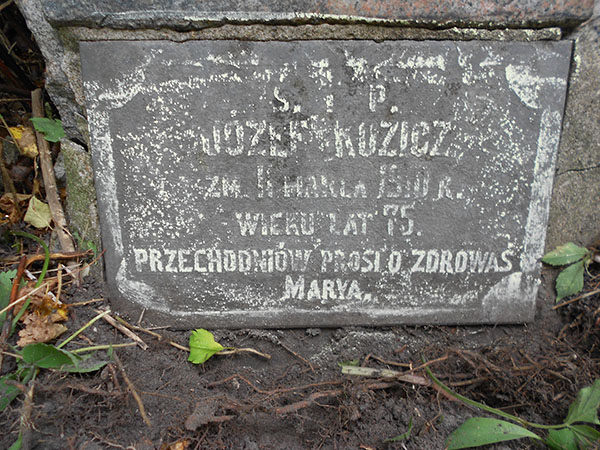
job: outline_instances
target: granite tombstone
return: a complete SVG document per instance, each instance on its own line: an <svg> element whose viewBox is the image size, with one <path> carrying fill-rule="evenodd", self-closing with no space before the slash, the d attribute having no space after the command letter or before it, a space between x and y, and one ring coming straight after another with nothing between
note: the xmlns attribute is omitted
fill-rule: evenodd
<svg viewBox="0 0 600 450"><path fill-rule="evenodd" d="M276 327L432 323L523 323L533 318L553 178L555 155L558 147L571 50L570 42L330 41L260 42L238 41L109 41L81 43L80 50L109 288L116 303L162 315L181 325L216 327Z"/></svg>

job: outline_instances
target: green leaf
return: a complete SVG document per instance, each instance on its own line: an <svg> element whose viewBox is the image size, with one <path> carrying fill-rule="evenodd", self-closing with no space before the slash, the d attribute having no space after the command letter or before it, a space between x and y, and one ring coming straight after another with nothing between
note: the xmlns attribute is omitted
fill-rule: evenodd
<svg viewBox="0 0 600 450"><path fill-rule="evenodd" d="M573 263L583 258L589 251L585 248L578 246L571 242L560 246L545 255L542 259L544 263L557 266L565 265Z"/></svg>
<svg viewBox="0 0 600 450"><path fill-rule="evenodd" d="M409 439L413 426L413 418L411 417L409 422L407 431L404 433L396 437L384 440L384 442L396 442L405 440Z"/></svg>
<svg viewBox="0 0 600 450"><path fill-rule="evenodd" d="M584 264L582 260L564 269L557 278L556 282L557 302L566 297L577 293L583 289L583 282Z"/></svg>
<svg viewBox="0 0 600 450"><path fill-rule="evenodd" d="M600 380L596 380L593 385L580 390L576 399L570 406L567 416L564 423L569 425L578 422L585 422L600 425L597 412L598 408L600 405Z"/></svg>
<svg viewBox="0 0 600 450"><path fill-rule="evenodd" d="M4 410L21 392L21 390L14 386L5 382L10 380L25 384L29 382L34 374L34 369L27 367L23 367L19 361L19 369L15 372L0 377L0 411Z"/></svg>
<svg viewBox="0 0 600 450"><path fill-rule="evenodd" d="M10 271L0 272L0 309L4 309L9 304L13 281L16 274L16 270L8 270ZM6 313L2 313L0 316L0 326L4 321Z"/></svg>
<svg viewBox="0 0 600 450"><path fill-rule="evenodd" d="M76 365L79 359L76 355L47 344L41 343L36 343L25 346L22 351L23 359L26 363L42 368L49 369L59 369L63 366L69 366Z"/></svg>
<svg viewBox="0 0 600 450"><path fill-rule="evenodd" d="M575 435L569 428L563 428L558 430L553 429L549 430L548 437L545 442L552 450L579 450L575 436Z"/></svg>
<svg viewBox="0 0 600 450"><path fill-rule="evenodd" d="M187 360L195 364L202 364L216 353L224 349L222 345L216 342L215 342L213 334L204 329L198 329L191 333L189 344L190 346L190 354Z"/></svg>
<svg viewBox="0 0 600 450"><path fill-rule="evenodd" d="M95 259L97 256L98 252L97 247L93 241L94 240L87 240L82 238L80 234L76 231L72 231L72 235L78 243L78 247L83 251L93 250L92 251Z"/></svg>
<svg viewBox="0 0 600 450"><path fill-rule="evenodd" d="M569 428L574 432L576 440L579 446L580 450L586 450L592 448L592 446L600 442L600 432L594 428L590 426L586 425L574 425Z"/></svg>
<svg viewBox="0 0 600 450"><path fill-rule="evenodd" d="M90 354L90 356L82 358L74 363L76 364L64 365L57 369L58 370L63 372L76 373L86 373L96 371L100 369L110 362L109 361L92 358Z"/></svg>
<svg viewBox="0 0 600 450"><path fill-rule="evenodd" d="M23 434L19 433L18 438L9 448L8 450L20 450L22 447L22 435Z"/></svg>
<svg viewBox="0 0 600 450"><path fill-rule="evenodd" d="M37 228L42 229L49 227L52 217L49 205L39 200L34 196L32 196L29 203L28 208L25 215L23 220L28 223Z"/></svg>
<svg viewBox="0 0 600 450"><path fill-rule="evenodd" d="M446 441L447 449L452 450L475 447L490 444L527 437L535 439L542 440L539 436L524 428L509 422L497 419L477 417L475 418L470 418L451 434Z"/></svg>
<svg viewBox="0 0 600 450"><path fill-rule="evenodd" d="M42 133L47 141L52 142L58 142L61 138L65 136L65 132L62 126L62 122L58 119L38 118L32 118L30 119L33 123L34 127L37 131Z"/></svg>
<svg viewBox="0 0 600 450"><path fill-rule="evenodd" d="M0 380L0 411L4 410L21 392L18 388L12 385L6 383L7 380L15 381L19 381L17 376L14 372L9 374L1 377Z"/></svg>
<svg viewBox="0 0 600 450"><path fill-rule="evenodd" d="M58 370L58 371L74 373L85 373L98 370L106 365L109 361L94 358L90 355L83 358L71 352L59 349L54 346L42 343L31 344L23 348L23 360L27 363L41 368Z"/></svg>

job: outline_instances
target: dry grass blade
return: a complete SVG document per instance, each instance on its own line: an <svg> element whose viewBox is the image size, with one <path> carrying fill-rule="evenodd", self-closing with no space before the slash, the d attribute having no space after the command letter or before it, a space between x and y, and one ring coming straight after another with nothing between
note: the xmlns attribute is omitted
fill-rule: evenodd
<svg viewBox="0 0 600 450"><path fill-rule="evenodd" d="M363 367L359 367L343 365L342 368L342 373L344 374L360 376L373 377L392 379L418 385L428 386L432 383L426 378L408 373L385 369L378 369Z"/></svg>

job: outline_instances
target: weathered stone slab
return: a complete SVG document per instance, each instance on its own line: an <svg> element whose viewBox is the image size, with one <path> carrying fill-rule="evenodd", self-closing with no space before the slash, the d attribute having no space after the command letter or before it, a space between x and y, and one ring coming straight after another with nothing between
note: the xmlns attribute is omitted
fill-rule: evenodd
<svg viewBox="0 0 600 450"><path fill-rule="evenodd" d="M522 0L518 2L508 2L504 0L489 0L483 3L466 0L433 0L422 2L411 0L332 0L204 0L200 2L187 0L174 1L156 0L145 1L133 0L112 0L100 2L89 2L78 0L41 0L47 17L52 22L59 25L76 25L127 28L158 28L163 27L183 29L191 29L202 23L211 22L225 23L229 22L278 21L347 21L374 20L435 25L484 23L505 26L571 24L583 21L592 15L594 0Z"/></svg>
<svg viewBox="0 0 600 450"><path fill-rule="evenodd" d="M309 41L287 42L193 41L179 44L165 41L125 42L81 42L82 72L86 93L109 288L114 300L128 308L143 308L183 325L219 327L267 326L280 327L360 324L525 322L533 316L571 51L569 42L510 43L506 42Z"/></svg>

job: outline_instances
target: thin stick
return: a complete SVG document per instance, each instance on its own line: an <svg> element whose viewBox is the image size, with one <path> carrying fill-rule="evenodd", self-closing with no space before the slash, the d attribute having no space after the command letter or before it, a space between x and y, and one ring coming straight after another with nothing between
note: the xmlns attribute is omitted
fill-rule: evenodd
<svg viewBox="0 0 600 450"><path fill-rule="evenodd" d="M221 356L237 354L238 353L251 353L266 359L271 359L271 355L261 352L251 348L235 348L233 349L223 350L215 354ZM118 316L115 316L110 318L112 318L119 322L129 329L142 332L152 336L156 338L161 341L165 338L160 334L142 327L130 324L122 318ZM189 347L184 346L172 341L167 341L168 344L178 349L188 352L191 351Z"/></svg>
<svg viewBox="0 0 600 450"><path fill-rule="evenodd" d="M123 446L119 444L111 442L94 432L93 431L89 431L88 433L101 442L107 446L121 449L128 450Z"/></svg>
<svg viewBox="0 0 600 450"><path fill-rule="evenodd" d="M129 324L129 323L122 318L118 316L114 316L114 319L122 324L129 329L145 333L156 338L156 339L160 341L164 340L164 337L158 333L142 327ZM167 341L169 345L181 350L188 352L191 350L187 347L172 341Z"/></svg>
<svg viewBox="0 0 600 450"><path fill-rule="evenodd" d="M307 364L311 371L312 372L314 373L314 369L313 365L309 361L287 346L282 342L279 342L279 346L280 345L287 351L302 361L306 364Z"/></svg>
<svg viewBox="0 0 600 450"><path fill-rule="evenodd" d="M0 103L20 102L21 102L25 101L29 103L31 102L30 98L12 98L8 99L0 99Z"/></svg>
<svg viewBox="0 0 600 450"><path fill-rule="evenodd" d="M100 302L104 302L106 300L103 298L96 298L98 299L93 299L85 301L72 303L68 303L69 307L79 306L83 306L88 304Z"/></svg>
<svg viewBox="0 0 600 450"><path fill-rule="evenodd" d="M275 414L284 414L294 412L300 409L305 408L315 403L319 398L328 397L338 396L342 394L342 390L329 390L331 391L316 392L310 395L304 400L282 407L275 408Z"/></svg>
<svg viewBox="0 0 600 450"><path fill-rule="evenodd" d="M13 353L5 351L0 352L4 355L13 357L17 359L23 359L23 356L18 354Z"/></svg>
<svg viewBox="0 0 600 450"><path fill-rule="evenodd" d="M133 330L142 332L152 336L158 339L159 340L163 340L163 336L158 333L155 332L142 327L129 324L129 323L119 316L116 316L113 318L125 326ZM189 352L189 348L185 348L188 350Z"/></svg>
<svg viewBox="0 0 600 450"><path fill-rule="evenodd" d="M388 360L386 360L378 356L373 354L369 354L365 359L365 362L370 358L374 359L384 364L389 365L400 367L409 368L412 366L410 364L397 362Z"/></svg>
<svg viewBox="0 0 600 450"><path fill-rule="evenodd" d="M6 7L10 6L13 2L13 0L8 0L6 1L0 5L0 11L4 10Z"/></svg>
<svg viewBox="0 0 600 450"><path fill-rule="evenodd" d="M57 274L57 281L58 283L56 297L57 302L60 302L60 297L62 286L62 270L64 266L61 264L59 264Z"/></svg>
<svg viewBox="0 0 600 450"><path fill-rule="evenodd" d="M87 256L91 254L90 250L85 251L77 252L69 252L49 253L49 260L60 259L72 259ZM28 256L28 265L34 262L44 260L46 256L43 254L37 254ZM10 258L6 258L0 259L1 262L11 264L19 261L19 257ZM35 271L32 273L40 273ZM56 269L50 269L53 270L58 270Z"/></svg>
<svg viewBox="0 0 600 450"><path fill-rule="evenodd" d="M431 360L424 363L416 367L404 372L406 374L411 373L429 366L435 363L444 361L448 359L448 355L447 355Z"/></svg>
<svg viewBox="0 0 600 450"><path fill-rule="evenodd" d="M57 234L62 250L66 252L71 252L75 251L74 245L67 231L65 215L59 197L52 161L49 144L41 133L36 130L36 135L42 172L47 199ZM32 107L33 117L44 118L43 97L42 90L38 88L32 92Z"/></svg>
<svg viewBox="0 0 600 450"><path fill-rule="evenodd" d="M146 310L144 307L141 312L136 324L137 326L141 326L141 323L143 319Z"/></svg>
<svg viewBox="0 0 600 450"><path fill-rule="evenodd" d="M251 353L266 359L269 360L271 359L271 355L264 353L263 353L252 348L233 348L235 349L227 350L223 350L216 353L216 355L232 355L240 353Z"/></svg>
<svg viewBox="0 0 600 450"><path fill-rule="evenodd" d="M189 348L181 345L175 342L171 341L167 342L172 346L176 348L184 351L189 352L190 350Z"/></svg>
<svg viewBox="0 0 600 450"><path fill-rule="evenodd" d="M33 407L34 382L31 382L31 385L27 391L23 404L22 409L20 424L19 437L21 444L20 448L23 450L28 450L31 448L32 440L31 432L32 428L31 415Z"/></svg>
<svg viewBox="0 0 600 450"><path fill-rule="evenodd" d="M12 139L20 154L24 154L24 152L18 141L13 134L1 113L0 116L0 120L8 132Z"/></svg>
<svg viewBox="0 0 600 450"><path fill-rule="evenodd" d="M29 297L43 289L48 287L50 283L49 284L48 282L41 285L29 292L25 295L19 298L0 311L0 315L1 314L9 310L13 307L27 299Z"/></svg>
<svg viewBox="0 0 600 450"><path fill-rule="evenodd" d="M39 391L43 391L50 392L63 390L68 389L78 390L84 392L95 395L105 396L112 397L117 397L123 394L120 392L111 392L99 389L94 389L82 384L74 382L66 382L61 385L57 386L49 386L42 384L37 384L36 386Z"/></svg>
<svg viewBox="0 0 600 450"><path fill-rule="evenodd" d="M142 418L148 427L153 427L149 419L146 414L145 410L144 405L141 398L137 392L133 384L129 378L120 359L114 351L113 357L121 374L129 388L137 404L141 414Z"/></svg>
<svg viewBox="0 0 600 450"><path fill-rule="evenodd" d="M562 307L575 302L577 301L591 296L600 293L600 289L599 289L592 291L569 300L554 306L552 309L555 310Z"/></svg>
<svg viewBox="0 0 600 450"><path fill-rule="evenodd" d="M147 351L148 346L140 337L124 326L116 321L113 317L109 315L104 315L103 319L122 333L133 340L136 341L140 348ZM96 310L96 312L102 312L97 310Z"/></svg>

